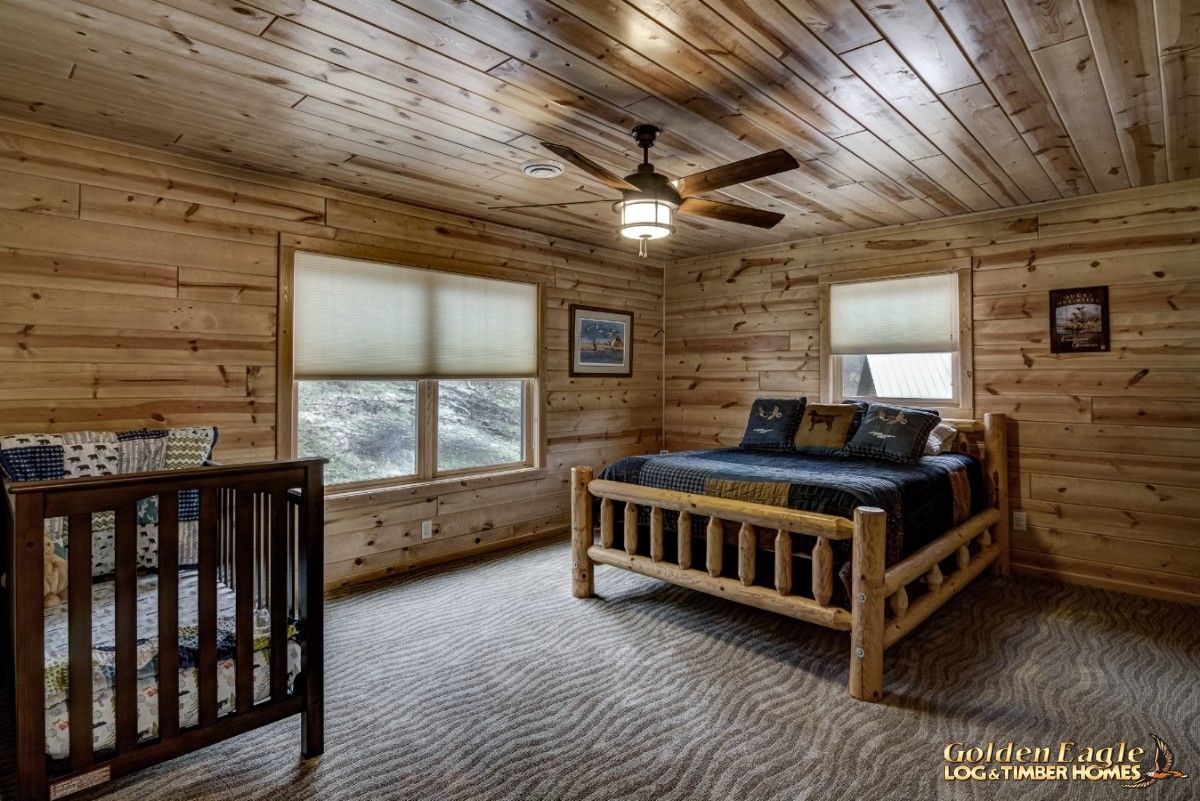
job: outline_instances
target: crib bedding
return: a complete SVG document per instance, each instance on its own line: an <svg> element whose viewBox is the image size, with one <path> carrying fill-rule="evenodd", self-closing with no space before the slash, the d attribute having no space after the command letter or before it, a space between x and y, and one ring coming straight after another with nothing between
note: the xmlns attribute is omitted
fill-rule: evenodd
<svg viewBox="0 0 1200 801"><path fill-rule="evenodd" d="M872 459L754 450L739 448L724 448L624 458L604 468L599 478L658 488L767 504L850 518L857 506L877 506L887 513L886 563L893 564L927 544L957 523L982 510L986 503L983 472L979 461L965 454L955 453L924 457L914 464L900 464ZM840 558L848 558L848 543L837 543ZM770 537L760 542L760 548L770 549ZM703 521L694 521L698 533L703 531ZM667 527L674 522L668 514Z"/></svg>
<svg viewBox="0 0 1200 801"><path fill-rule="evenodd" d="M109 580L92 584L93 688L93 743L97 750L115 747L115 584ZM57 759L68 755L70 723L68 709L69 645L67 603L45 610L45 669L47 754ZM139 739L146 740L158 735L158 602L156 574L138 578L137 617L138 713ZM197 669L198 653L198 576L194 569L179 572L179 706L181 726L195 725L199 718ZM235 635L235 592L218 582L217 690L219 715L228 714L236 706ZM270 616L266 610L254 611L254 697L257 702L270 696ZM288 661L288 691L299 669L301 653L297 628L289 624Z"/></svg>

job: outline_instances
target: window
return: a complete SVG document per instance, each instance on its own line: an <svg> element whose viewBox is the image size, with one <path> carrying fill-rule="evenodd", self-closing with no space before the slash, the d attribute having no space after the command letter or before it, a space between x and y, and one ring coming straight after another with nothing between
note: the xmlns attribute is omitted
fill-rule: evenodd
<svg viewBox="0 0 1200 801"><path fill-rule="evenodd" d="M328 457L327 484L417 480L532 465L534 456L532 422L538 363L538 290L531 284L307 253L295 253L292 287L296 455Z"/></svg>
<svg viewBox="0 0 1200 801"><path fill-rule="evenodd" d="M962 346L971 328L962 315L970 311L960 309L961 281L969 281L969 271L956 271L925 275L830 283L826 297L827 343L823 344L827 361L826 394L830 400L857 399L920 404L941 408L961 409L970 403Z"/></svg>

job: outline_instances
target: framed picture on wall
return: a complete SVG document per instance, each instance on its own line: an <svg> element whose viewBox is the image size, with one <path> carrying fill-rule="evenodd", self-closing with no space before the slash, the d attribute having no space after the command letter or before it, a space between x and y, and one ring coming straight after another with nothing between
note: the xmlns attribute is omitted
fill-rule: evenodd
<svg viewBox="0 0 1200 801"><path fill-rule="evenodd" d="M1110 347L1108 286L1050 290L1050 311L1051 353L1108 352Z"/></svg>
<svg viewBox="0 0 1200 801"><path fill-rule="evenodd" d="M570 323L570 375L574 377L583 376L613 376L630 377L632 373L633 313L578 305L571 305L569 309Z"/></svg>

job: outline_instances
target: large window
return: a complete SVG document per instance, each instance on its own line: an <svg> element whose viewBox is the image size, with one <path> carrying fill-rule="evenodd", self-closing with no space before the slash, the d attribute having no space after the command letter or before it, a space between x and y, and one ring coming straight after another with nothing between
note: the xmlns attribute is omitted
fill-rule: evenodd
<svg viewBox="0 0 1200 801"><path fill-rule="evenodd" d="M827 298L827 393L831 400L856 399L919 404L948 409L959 409L969 404L963 361L963 339L969 328L960 305L962 275L957 271L934 274L830 283Z"/></svg>
<svg viewBox="0 0 1200 801"><path fill-rule="evenodd" d="M532 425L537 369L538 294L537 285L306 253L296 253L293 282L293 370L295 378L295 448L297 455L329 457L325 480L330 484L423 480L532 465L535 453Z"/></svg>

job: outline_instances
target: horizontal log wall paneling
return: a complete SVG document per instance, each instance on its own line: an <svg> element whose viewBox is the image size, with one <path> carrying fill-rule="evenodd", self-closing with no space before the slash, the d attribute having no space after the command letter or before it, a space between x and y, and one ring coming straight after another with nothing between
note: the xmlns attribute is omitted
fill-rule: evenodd
<svg viewBox="0 0 1200 801"><path fill-rule="evenodd" d="M547 445L545 468L532 479L464 481L438 491L427 488L328 499L327 577L332 585L364 580L566 529L568 473L574 463L599 466L620 457L659 449L662 429L662 265L605 249L395 203L0 118L0 433L217 424L222 429L216 458L230 462L275 458L277 281L279 242L334 239L407 264L466 267L476 273L539 281L543 286L546 365L541 422ZM567 305L578 302L633 311L636 315L633 378L569 378ZM436 520L434 538L421 541L420 520Z"/></svg>
<svg viewBox="0 0 1200 801"><path fill-rule="evenodd" d="M1200 393L1200 182L1190 181L1027 207L673 262L666 269L666 446L674 450L736 443L744 429L746 409L757 393L820 394L818 275L845 270L892 268L968 257L973 265L974 413L1003 412L1011 416L1010 449L1013 509L1028 514L1028 530L1013 531L1014 563L1026 572L1176 599L1200 601ZM1051 354L1048 339L1048 292L1051 288L1109 285L1111 310L1111 352L1103 354Z"/></svg>

